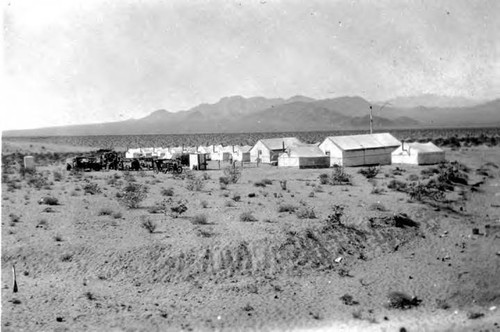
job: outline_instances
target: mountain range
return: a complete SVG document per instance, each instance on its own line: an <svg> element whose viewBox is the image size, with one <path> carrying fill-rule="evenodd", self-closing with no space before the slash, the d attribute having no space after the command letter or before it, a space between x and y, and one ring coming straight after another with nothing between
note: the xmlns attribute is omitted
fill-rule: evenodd
<svg viewBox="0 0 500 332"><path fill-rule="evenodd" d="M500 99L479 103L474 103L468 100L451 99L444 97L427 99L439 100L438 105L465 105L444 107L432 106L428 104L415 106L419 98L410 97L406 99L401 98L381 103L372 103L360 97L344 97L318 100L303 96L295 96L288 99L256 97L246 98L239 96L223 97L216 104L201 104L187 111L171 112L164 110L156 110L144 118L108 123L65 126L24 130L3 131L3 136L33 136L116 135L151 134L214 133L310 131L353 129L369 128L370 106L373 110L374 129L438 127L487 126L500 126Z"/></svg>

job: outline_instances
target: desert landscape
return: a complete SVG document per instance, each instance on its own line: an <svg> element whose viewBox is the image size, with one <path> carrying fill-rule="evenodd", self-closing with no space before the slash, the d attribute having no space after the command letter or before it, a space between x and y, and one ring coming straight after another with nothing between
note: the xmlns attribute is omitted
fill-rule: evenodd
<svg viewBox="0 0 500 332"><path fill-rule="evenodd" d="M224 167L220 170L186 171L181 174L157 174L151 171L126 172L116 171L86 172L66 171L64 160L69 156L92 151L95 147L29 139L3 138L2 155L2 331L98 330L102 331L225 330L263 330L492 331L500 329L500 152L498 145L484 144L445 148L447 163L427 166L393 165L377 167L306 169L249 166L241 168ZM22 156L35 155L36 172L23 169ZM13 265L16 270L18 292L13 292Z"/></svg>

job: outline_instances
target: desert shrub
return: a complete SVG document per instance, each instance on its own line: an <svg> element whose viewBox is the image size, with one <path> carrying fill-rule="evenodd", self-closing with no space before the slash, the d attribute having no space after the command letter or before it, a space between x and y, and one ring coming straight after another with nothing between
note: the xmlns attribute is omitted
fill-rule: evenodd
<svg viewBox="0 0 500 332"><path fill-rule="evenodd" d="M399 309L403 310L410 309L419 305L422 301L416 297L411 297L408 295L404 293L400 292L392 292L388 294L388 301L387 306L392 309Z"/></svg>
<svg viewBox="0 0 500 332"><path fill-rule="evenodd" d="M186 185L186 188L191 191L200 191L203 189L204 185L204 183L202 179L200 178L194 177L196 178L189 179Z"/></svg>
<svg viewBox="0 0 500 332"><path fill-rule="evenodd" d="M348 306L357 305L359 304L359 302L354 300L352 296L348 294L346 294L341 297L340 298L340 299L344 305L350 305Z"/></svg>
<svg viewBox="0 0 500 332"><path fill-rule="evenodd" d="M119 219L122 218L122 213L120 212L115 212L117 213L113 213L112 217L115 219Z"/></svg>
<svg viewBox="0 0 500 332"><path fill-rule="evenodd" d="M308 196L308 197L313 198L315 197L315 193L314 192L310 192Z"/></svg>
<svg viewBox="0 0 500 332"><path fill-rule="evenodd" d="M182 214L188 210L188 209L184 202L180 200L181 201L179 201L175 203L171 202L167 202L171 205L170 207L170 211L171 211L173 216L176 217L180 216Z"/></svg>
<svg viewBox="0 0 500 332"><path fill-rule="evenodd" d="M225 168L224 167L223 173L226 178L228 178L230 183L237 183L241 177L242 173L242 169L238 167L233 166L229 166Z"/></svg>
<svg viewBox="0 0 500 332"><path fill-rule="evenodd" d="M230 183L231 182L229 177L223 176L224 177L219 177L219 182L220 184L229 185Z"/></svg>
<svg viewBox="0 0 500 332"><path fill-rule="evenodd" d="M96 183L88 182L90 183L86 183L83 187L84 193L87 194L95 195L96 194L101 193L101 190L98 184Z"/></svg>
<svg viewBox="0 0 500 332"><path fill-rule="evenodd" d="M26 177L27 181L27 184L31 187L33 187L39 190L43 188L48 186L49 184L46 178L40 173L35 173L37 172L33 173L29 173L30 175Z"/></svg>
<svg viewBox="0 0 500 332"><path fill-rule="evenodd" d="M291 204L287 204L283 203L278 206L278 212L285 212L294 213L297 209L297 207Z"/></svg>
<svg viewBox="0 0 500 332"><path fill-rule="evenodd" d="M172 188L165 188L161 190L161 195L165 196L170 197L174 195L174 189Z"/></svg>
<svg viewBox="0 0 500 332"><path fill-rule="evenodd" d="M330 180L330 178L328 174L324 173L320 174L319 177L320 183L324 185L325 184L329 184Z"/></svg>
<svg viewBox="0 0 500 332"><path fill-rule="evenodd" d="M146 216L141 216L142 221L141 222L141 227L145 229L150 233L154 233L157 227L157 224L151 220L151 219Z"/></svg>
<svg viewBox="0 0 500 332"><path fill-rule="evenodd" d="M332 208L332 214L328 215L326 221L328 225L342 224L342 222L341 220L344 214L345 207L342 205L333 205Z"/></svg>
<svg viewBox="0 0 500 332"><path fill-rule="evenodd" d="M54 238L55 241L58 242L62 242L63 240L61 235L55 235Z"/></svg>
<svg viewBox="0 0 500 332"><path fill-rule="evenodd" d="M99 212L98 211L98 216L109 216L113 214L113 210L109 208L105 207L107 208L101 208Z"/></svg>
<svg viewBox="0 0 500 332"><path fill-rule="evenodd" d="M419 183L412 183L407 189L407 194L411 200L423 201L429 199L436 201L440 201L444 200L445 196L444 190L440 188L427 184Z"/></svg>
<svg viewBox="0 0 500 332"><path fill-rule="evenodd" d="M234 200L232 201L239 202L241 200L241 196L235 193L232 198Z"/></svg>
<svg viewBox="0 0 500 332"><path fill-rule="evenodd" d="M60 182L61 180L62 182L63 177L62 173L57 171L53 171L53 175L54 181Z"/></svg>
<svg viewBox="0 0 500 332"><path fill-rule="evenodd" d="M209 224L207 216L203 214L199 214L192 217L191 222L192 224L197 225L205 225Z"/></svg>
<svg viewBox="0 0 500 332"><path fill-rule="evenodd" d="M467 185L468 183L468 175L467 172L471 171L464 165L457 162L452 162L450 163L443 163L439 165L439 173L437 179L440 182L451 184L452 183Z"/></svg>
<svg viewBox="0 0 500 332"><path fill-rule="evenodd" d="M38 222L37 226L35 227L38 228L46 228L48 225L48 223L46 219L40 219Z"/></svg>
<svg viewBox="0 0 500 332"><path fill-rule="evenodd" d="M358 171L358 173L362 174L364 176L368 179L370 179L375 178L378 174L380 170L380 167L372 166L371 166L367 168L363 168Z"/></svg>
<svg viewBox="0 0 500 332"><path fill-rule="evenodd" d="M386 207L382 204L378 202L376 203L374 203L369 206L369 210L383 211L387 211Z"/></svg>
<svg viewBox="0 0 500 332"><path fill-rule="evenodd" d="M61 257L61 261L64 262L71 262L73 258L73 255L68 253L67 254L63 254Z"/></svg>
<svg viewBox="0 0 500 332"><path fill-rule="evenodd" d="M121 203L127 207L131 209L135 209L139 207L140 203L147 197L147 195L143 186L139 184L133 183L128 183L123 189L118 198Z"/></svg>
<svg viewBox="0 0 500 332"><path fill-rule="evenodd" d="M314 210L312 207L303 206L296 210L296 216L300 219L315 219L316 217Z"/></svg>
<svg viewBox="0 0 500 332"><path fill-rule="evenodd" d="M399 180L393 179L388 183L387 187L393 190L402 192L406 192L408 185L407 183Z"/></svg>
<svg viewBox="0 0 500 332"><path fill-rule="evenodd" d="M202 175L202 179L205 180L210 180L211 178L210 174L209 174L206 172L205 171Z"/></svg>
<svg viewBox="0 0 500 332"><path fill-rule="evenodd" d="M224 207L234 207L235 205L233 201L226 201L224 205L226 206Z"/></svg>
<svg viewBox="0 0 500 332"><path fill-rule="evenodd" d="M411 182L419 181L419 176L415 174L410 174L407 178L408 181L413 181Z"/></svg>
<svg viewBox="0 0 500 332"><path fill-rule="evenodd" d="M331 174L330 183L332 185L352 185L351 178L353 177L347 173L344 168L345 167L339 166L341 167L335 167L333 173Z"/></svg>
<svg viewBox="0 0 500 332"><path fill-rule="evenodd" d="M280 180L279 183L280 181L280 187L281 185L282 190L287 190L287 180Z"/></svg>
<svg viewBox="0 0 500 332"><path fill-rule="evenodd" d="M260 181L266 185L272 185L273 183L273 181L269 179L265 178L266 179L263 179Z"/></svg>
<svg viewBox="0 0 500 332"><path fill-rule="evenodd" d="M202 208L207 208L209 205L207 201L206 200L202 200L204 201L201 201L201 204Z"/></svg>
<svg viewBox="0 0 500 332"><path fill-rule="evenodd" d="M20 217L18 215L11 213L9 215L11 222L15 223L20 222Z"/></svg>
<svg viewBox="0 0 500 332"><path fill-rule="evenodd" d="M402 175L405 171L406 173L406 170L399 167L395 167L397 168L391 170L391 174L395 176L398 175Z"/></svg>
<svg viewBox="0 0 500 332"><path fill-rule="evenodd" d="M373 187L371 191L371 195L372 194L380 195L383 194L385 191L386 190L380 187Z"/></svg>
<svg viewBox="0 0 500 332"><path fill-rule="evenodd" d="M258 181L254 183L254 186L257 187L266 187L266 184L262 181Z"/></svg>
<svg viewBox="0 0 500 332"><path fill-rule="evenodd" d="M243 212L242 214L241 212L239 219L243 222L252 222L257 221L257 218L253 216L254 215L250 212Z"/></svg>
<svg viewBox="0 0 500 332"><path fill-rule="evenodd" d="M48 196L47 197L43 197L39 202L39 204L50 205L59 205L59 202L57 198Z"/></svg>

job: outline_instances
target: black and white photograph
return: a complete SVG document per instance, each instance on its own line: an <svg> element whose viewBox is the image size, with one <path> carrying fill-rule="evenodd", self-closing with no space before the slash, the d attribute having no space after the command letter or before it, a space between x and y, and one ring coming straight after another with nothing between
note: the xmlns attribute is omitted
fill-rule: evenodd
<svg viewBox="0 0 500 332"><path fill-rule="evenodd" d="M500 331L500 0L3 0L1 98L1 331L38 331Z"/></svg>

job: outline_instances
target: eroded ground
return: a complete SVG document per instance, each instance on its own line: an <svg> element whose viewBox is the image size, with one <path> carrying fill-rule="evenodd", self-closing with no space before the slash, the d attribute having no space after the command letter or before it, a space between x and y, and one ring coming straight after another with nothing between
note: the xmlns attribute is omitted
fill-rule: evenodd
<svg viewBox="0 0 500 332"><path fill-rule="evenodd" d="M373 180L368 180L355 168L345 169L352 177L352 185L320 184L321 173L331 174L332 170L301 170L269 168L246 168L238 182L222 190L219 181L223 171L197 172L190 178L147 172L127 173L111 171L74 174L66 171L61 163L38 167L37 174L22 177L15 166L5 168L2 183L2 330L144 330L326 329L417 330L499 330L500 274L500 148L477 147L447 152L447 159L467 166L467 184L452 183L443 200L411 200L406 192L390 189L395 180L408 184L429 181L424 170L437 166L384 166ZM146 197L135 210L127 208L120 197L130 183L147 187ZM398 308L388 306L390 292L403 292L418 305ZM12 293L12 267L15 263L19 292ZM43 197L57 198L57 205L38 204ZM155 229L151 232L143 225L148 222ZM285 191L280 183L287 180Z"/></svg>

